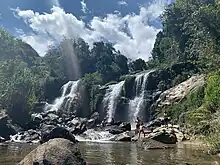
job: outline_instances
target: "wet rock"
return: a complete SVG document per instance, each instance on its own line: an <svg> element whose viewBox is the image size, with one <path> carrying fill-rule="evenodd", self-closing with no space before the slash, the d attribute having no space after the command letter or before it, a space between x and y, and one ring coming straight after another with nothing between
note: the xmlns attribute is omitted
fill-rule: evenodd
<svg viewBox="0 0 220 165"><path fill-rule="evenodd" d="M175 134L176 133L170 132L172 133L167 132L164 130L160 132L152 133L150 134L150 138L159 142L166 144L176 144L177 140L177 138Z"/></svg>
<svg viewBox="0 0 220 165"><path fill-rule="evenodd" d="M119 124L115 125L108 126L105 128L103 128L107 131L110 131L108 132L114 135L119 134L120 134L127 131L131 131L131 127L130 123L125 123L127 122L124 123L120 122L116 122Z"/></svg>
<svg viewBox="0 0 220 165"><path fill-rule="evenodd" d="M52 121L57 121L59 117L58 115L51 113L50 112L47 116L48 119Z"/></svg>
<svg viewBox="0 0 220 165"><path fill-rule="evenodd" d="M117 136L113 139L111 140L117 141L130 142L132 138L129 133L130 132L126 132L122 133L118 135L115 135Z"/></svg>
<svg viewBox="0 0 220 165"><path fill-rule="evenodd" d="M44 102L38 102L40 103L36 103L33 108L33 111L37 113L40 113L44 111L45 105L48 103Z"/></svg>
<svg viewBox="0 0 220 165"><path fill-rule="evenodd" d="M108 130L109 132L110 133L114 135L123 133L124 131L124 130L118 127L113 127Z"/></svg>
<svg viewBox="0 0 220 165"><path fill-rule="evenodd" d="M61 127L57 127L51 130L47 130L46 132L42 132L41 137L41 141L39 142L44 143L50 140L51 139L58 138L62 138L70 140L72 142L76 143L77 141L70 131L69 131L65 128Z"/></svg>
<svg viewBox="0 0 220 165"><path fill-rule="evenodd" d="M80 123L80 124L76 126L76 127L71 130L71 133L75 135L79 135L86 131L87 129L86 124L84 123Z"/></svg>
<svg viewBox="0 0 220 165"><path fill-rule="evenodd" d="M125 123L120 124L119 127L121 129L125 131L131 131L131 124L129 123L123 122Z"/></svg>
<svg viewBox="0 0 220 165"><path fill-rule="evenodd" d="M99 114L100 113L97 112L93 113L93 114L87 122L87 128L89 129L95 127L99 119Z"/></svg>
<svg viewBox="0 0 220 165"><path fill-rule="evenodd" d="M8 114L7 116L6 112L0 112L0 136L6 139L7 140L11 139L10 138L10 135L13 135L17 133L17 130L16 129L12 124L10 120Z"/></svg>
<svg viewBox="0 0 220 165"><path fill-rule="evenodd" d="M40 141L40 132L39 132L35 130L30 130L26 131L20 132L15 135L11 136L11 141L14 142L19 142L26 143L24 142L29 143L35 143Z"/></svg>
<svg viewBox="0 0 220 165"><path fill-rule="evenodd" d="M6 139L0 136L0 143L2 143L6 141Z"/></svg>
<svg viewBox="0 0 220 165"><path fill-rule="evenodd" d="M70 141L66 139L58 138L54 139L52 139L45 143L39 146L27 155L19 164L20 165L32 165L34 164L43 165L86 165L86 164L81 155L77 144Z"/></svg>
<svg viewBox="0 0 220 165"><path fill-rule="evenodd" d="M95 112L91 115L90 119L93 119L98 120L99 118L99 113L97 112Z"/></svg>

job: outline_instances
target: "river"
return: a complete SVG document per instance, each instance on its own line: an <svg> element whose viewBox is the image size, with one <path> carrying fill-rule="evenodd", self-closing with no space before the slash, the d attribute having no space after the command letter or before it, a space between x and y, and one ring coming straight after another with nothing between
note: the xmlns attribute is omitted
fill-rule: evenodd
<svg viewBox="0 0 220 165"><path fill-rule="evenodd" d="M153 150L145 151L137 147L135 143L104 143L84 142L80 142L80 149L82 154L88 165L170 165L174 165L178 164L179 165L188 163L195 165L206 165L204 164L210 165L214 161L220 162L219 158L208 155L205 153L188 145L180 144L177 148L173 149L168 149L164 150L158 149ZM0 165L13 165L20 161L26 154L37 146L34 144L19 144L13 143L15 144L6 144L0 145Z"/></svg>

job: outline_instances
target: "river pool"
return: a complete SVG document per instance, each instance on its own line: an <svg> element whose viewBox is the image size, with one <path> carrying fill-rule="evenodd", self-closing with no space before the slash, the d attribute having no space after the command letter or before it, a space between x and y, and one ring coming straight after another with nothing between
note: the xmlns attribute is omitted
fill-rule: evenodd
<svg viewBox="0 0 220 165"><path fill-rule="evenodd" d="M168 149L164 150L160 149L145 151L138 147L137 147L135 143L104 143L84 142L80 142L80 149L82 154L88 165L172 165L177 164L179 165L188 163L194 165L201 165L210 164L215 161L220 162L219 158L207 154L196 148L189 145L183 144L178 145L175 149ZM20 161L24 156L37 146L36 144L23 144L12 143L8 144L4 144L0 145L0 165L13 165Z"/></svg>

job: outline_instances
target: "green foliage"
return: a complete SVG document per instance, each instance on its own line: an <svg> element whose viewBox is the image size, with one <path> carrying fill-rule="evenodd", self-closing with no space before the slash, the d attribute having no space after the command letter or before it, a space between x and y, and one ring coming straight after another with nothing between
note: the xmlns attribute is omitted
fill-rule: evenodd
<svg viewBox="0 0 220 165"><path fill-rule="evenodd" d="M9 114L12 118L16 122L19 124L22 124L22 122L27 121L28 115L31 110L32 110L33 106L38 100L40 93L40 86L39 82L38 77L33 74L32 72L23 61L18 59L14 59L16 60L10 60L2 61L0 65L0 92L1 96L0 99L1 107L7 109Z"/></svg>
<svg viewBox="0 0 220 165"><path fill-rule="evenodd" d="M220 11L220 7L216 1L212 0L205 1L199 0L178 0L171 5L167 7L163 15L162 14L163 30L158 33L155 44L153 49L152 54L153 61L156 61L157 66L169 65L178 62L184 62L189 61L198 65L201 69L206 70L213 70L217 68L220 61L219 50L220 23L220 20L218 16Z"/></svg>
<svg viewBox="0 0 220 165"><path fill-rule="evenodd" d="M129 63L130 72L131 71L133 72L138 71L143 71L147 69L146 62L143 60L139 58L139 59L136 60L131 62L132 63Z"/></svg>
<svg viewBox="0 0 220 165"><path fill-rule="evenodd" d="M106 83L113 80L118 80L120 76L128 73L127 58L115 50L111 44L102 42L97 42L93 44L93 47L90 51L88 44L81 39L76 40L64 39L61 44L56 47L51 48L48 52L44 58L46 62L54 72L54 75L61 77L66 80L74 80L84 76L85 74L97 72L101 73L102 80ZM72 71L76 71L75 73Z"/></svg>
<svg viewBox="0 0 220 165"><path fill-rule="evenodd" d="M218 71L217 73L213 74L211 74L208 76L207 85L205 93L206 93L205 98L206 106L210 107L208 108L213 110L215 110L213 111L219 110L220 106L220 75Z"/></svg>

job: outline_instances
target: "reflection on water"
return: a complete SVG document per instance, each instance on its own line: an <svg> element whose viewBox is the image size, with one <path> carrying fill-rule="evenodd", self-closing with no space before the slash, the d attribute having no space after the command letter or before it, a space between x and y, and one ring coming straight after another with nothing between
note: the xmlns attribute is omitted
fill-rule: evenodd
<svg viewBox="0 0 220 165"><path fill-rule="evenodd" d="M24 156L28 154L30 151L36 147L36 145L32 144L22 144L14 143L10 143L10 145L8 144L0 144L0 165L13 165L17 164L20 160L22 160Z"/></svg>
<svg viewBox="0 0 220 165"><path fill-rule="evenodd" d="M199 165L205 165L205 164L209 165L216 160L220 162L219 158L208 155L201 151L194 149L189 148L187 145L181 145L174 149L158 150L158 149L147 151L142 150L133 143L97 143L88 142L84 143L81 143L80 148L83 155L89 165L178 165L186 164Z"/></svg>
<svg viewBox="0 0 220 165"><path fill-rule="evenodd" d="M187 145L183 145L179 146L175 149L158 150L158 149L155 150L145 151L137 147L135 143L102 143L84 142L80 142L80 150L88 165L176 165L180 165L188 163L194 165L210 165L214 161L220 162L219 158L208 155L200 151L193 149ZM4 145L0 145L0 165L13 165L17 163L26 155L33 149L37 146L33 144L12 144L8 145L6 144Z"/></svg>

